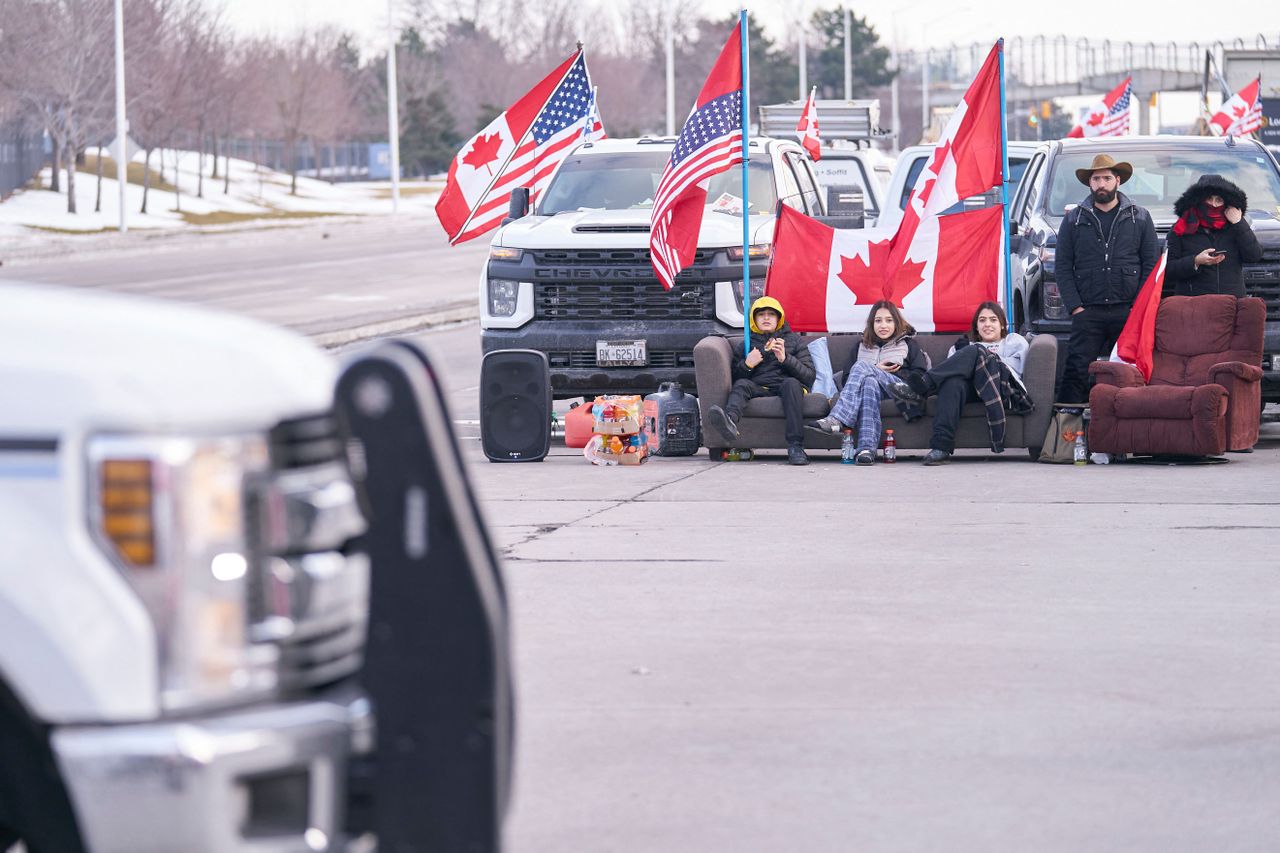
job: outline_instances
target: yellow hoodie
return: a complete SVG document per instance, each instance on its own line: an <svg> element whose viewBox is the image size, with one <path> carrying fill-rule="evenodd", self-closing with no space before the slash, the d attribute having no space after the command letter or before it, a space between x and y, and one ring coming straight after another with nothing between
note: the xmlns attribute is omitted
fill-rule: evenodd
<svg viewBox="0 0 1280 853"><path fill-rule="evenodd" d="M774 310L779 314L778 330L785 324L785 314L780 302L774 298L769 296L762 296L753 302L751 309L750 330L757 334L763 334L762 330L757 327L755 321L755 316L756 312L764 308L770 308Z"/></svg>

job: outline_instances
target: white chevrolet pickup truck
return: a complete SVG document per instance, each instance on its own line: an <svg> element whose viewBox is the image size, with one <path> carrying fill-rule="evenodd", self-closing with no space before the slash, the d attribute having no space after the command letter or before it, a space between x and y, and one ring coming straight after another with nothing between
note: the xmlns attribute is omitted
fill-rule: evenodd
<svg viewBox="0 0 1280 853"><path fill-rule="evenodd" d="M498 229L492 239L490 257L478 281L483 350L530 349L547 353L554 396L561 398L606 393L649 393L668 380L694 389L693 347L704 336L741 331L743 298L741 170L736 167L711 179L695 262L680 274L672 291L664 291L651 266L649 252L650 215L653 196L676 140L670 138L608 139L579 145L562 164L531 212L513 203L512 220ZM818 218L826 215L825 193L820 191L808 156L796 142L761 137L749 141L748 197L751 296L762 295L779 201Z"/></svg>
<svg viewBox="0 0 1280 853"><path fill-rule="evenodd" d="M142 299L44 286L0 285L0 852L21 841L29 853L189 853L248 850L264 853L345 849L354 823L347 786L354 767L377 752L378 738L406 739L378 721L396 702L380 701L367 676L366 627L378 614L370 583L388 562L392 580L404 566L371 557L378 542L423 541L428 523L434 539L415 556L428 567L455 529L478 517L464 483L378 540L367 502L381 499L370 471L376 458L431 487L440 463L415 465L402 443L382 443L344 428L339 365L294 333L246 319ZM376 416L390 408L391 384L376 376L361 393ZM460 790L425 749L408 772L434 773L438 791ZM455 444L436 416L433 446L457 469ZM399 718L422 721L424 704L407 694ZM427 376L430 363L405 351L406 374ZM455 693L422 683L435 711ZM478 789L470 792L491 824L497 811ZM418 797L408 807L420 817L441 804ZM353 473L353 443L369 461L365 473ZM444 527L432 515L452 503L452 520ZM399 484L381 493L397 500L405 493ZM400 825L417 832L412 812Z"/></svg>

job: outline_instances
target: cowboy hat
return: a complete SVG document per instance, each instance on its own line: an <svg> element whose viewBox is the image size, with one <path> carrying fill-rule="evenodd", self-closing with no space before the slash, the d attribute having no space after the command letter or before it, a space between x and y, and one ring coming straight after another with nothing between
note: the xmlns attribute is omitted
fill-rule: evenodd
<svg viewBox="0 0 1280 853"><path fill-rule="evenodd" d="M1111 170L1116 174L1121 184L1127 182L1132 175L1133 169L1130 163L1123 161L1118 162L1106 154L1097 154L1089 167L1076 170L1077 179L1083 184L1088 185L1093 172L1100 170Z"/></svg>

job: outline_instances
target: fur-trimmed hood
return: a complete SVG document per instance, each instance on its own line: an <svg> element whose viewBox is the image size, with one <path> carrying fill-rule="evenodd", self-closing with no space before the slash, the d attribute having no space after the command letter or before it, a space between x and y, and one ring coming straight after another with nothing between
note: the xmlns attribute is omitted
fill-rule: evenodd
<svg viewBox="0 0 1280 853"><path fill-rule="evenodd" d="M1175 214L1180 217L1211 195L1221 195L1226 206L1238 208L1242 213L1247 211L1247 196L1241 188L1220 175L1207 174L1202 176L1179 197L1174 206Z"/></svg>

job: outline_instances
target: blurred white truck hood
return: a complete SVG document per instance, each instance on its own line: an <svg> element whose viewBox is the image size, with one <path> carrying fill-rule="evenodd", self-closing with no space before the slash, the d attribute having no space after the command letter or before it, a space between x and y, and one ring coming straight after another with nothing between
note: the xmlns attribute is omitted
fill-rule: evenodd
<svg viewBox="0 0 1280 853"><path fill-rule="evenodd" d="M589 210L563 213L552 216L530 215L504 226L495 235L492 245L527 249L586 248L648 248L650 219L648 210ZM712 248L742 245L742 221L740 217L706 211L701 226L699 247ZM771 212L766 215L751 215L752 243L772 243L774 217Z"/></svg>
<svg viewBox="0 0 1280 853"><path fill-rule="evenodd" d="M0 284L0 430L10 433L60 434L67 430L228 431L265 428L284 418L323 412L331 407L337 368L333 360L297 334L227 313L128 296L52 286Z"/></svg>

